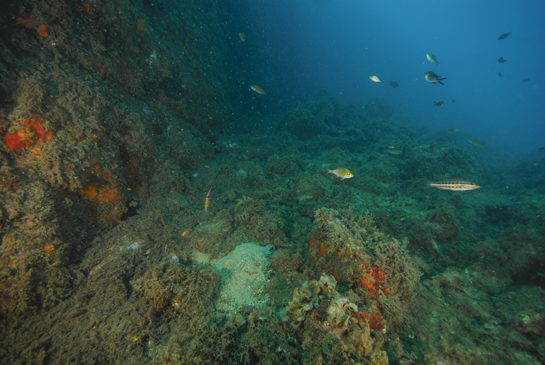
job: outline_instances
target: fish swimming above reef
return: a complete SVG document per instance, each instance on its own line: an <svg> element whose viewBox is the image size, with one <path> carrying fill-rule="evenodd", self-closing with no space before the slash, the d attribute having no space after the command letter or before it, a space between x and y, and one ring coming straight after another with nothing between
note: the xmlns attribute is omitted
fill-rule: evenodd
<svg viewBox="0 0 545 365"><path fill-rule="evenodd" d="M454 179L450 180L446 180L435 182L427 182L426 188L433 187L444 190L460 191L464 191L473 190L480 188L481 187L469 181L463 180Z"/></svg>
<svg viewBox="0 0 545 365"><path fill-rule="evenodd" d="M338 168L334 170L329 170L328 168L328 173L332 173L337 176L343 179L346 179L351 178L354 176L352 172L345 168Z"/></svg>
<svg viewBox="0 0 545 365"><path fill-rule="evenodd" d="M402 151L400 150L388 150L388 153L395 155L398 155L402 153Z"/></svg>
<svg viewBox="0 0 545 365"><path fill-rule="evenodd" d="M485 144L474 139L469 139L468 141L472 144L479 147L486 147L486 145Z"/></svg>
<svg viewBox="0 0 545 365"><path fill-rule="evenodd" d="M393 144L389 144L391 143L387 144L387 147L391 149L394 149L395 147L395 145Z"/></svg>
<svg viewBox="0 0 545 365"><path fill-rule="evenodd" d="M251 85L250 88L253 91L258 93L259 94L264 95L265 93L265 92L262 88L257 85Z"/></svg>
<svg viewBox="0 0 545 365"><path fill-rule="evenodd" d="M239 35L240 41L244 42L246 40L246 36L244 32L240 32Z"/></svg>
<svg viewBox="0 0 545 365"><path fill-rule="evenodd" d="M369 75L369 79L374 82L381 82L381 81L377 76L371 75L370 77Z"/></svg>
<svg viewBox="0 0 545 365"><path fill-rule="evenodd" d="M438 83L442 85L445 85L440 81L447 79L447 77L441 78L441 76L436 75L434 72L430 71L426 73L425 76L426 81L430 82L434 84Z"/></svg>
<svg viewBox="0 0 545 365"><path fill-rule="evenodd" d="M435 102L435 100L433 105L436 106L441 107L445 104L444 103L443 101L437 102Z"/></svg>
<svg viewBox="0 0 545 365"><path fill-rule="evenodd" d="M499 36L498 39L498 40L502 40L510 36L512 32L512 31L508 33L505 33Z"/></svg>
<svg viewBox="0 0 545 365"><path fill-rule="evenodd" d="M433 63L436 63L438 66L438 62L437 59L435 55L431 53L427 53L426 56L429 61Z"/></svg>
<svg viewBox="0 0 545 365"><path fill-rule="evenodd" d="M390 81L389 85L394 88L398 88L399 86L398 82L394 81Z"/></svg>
<svg viewBox="0 0 545 365"><path fill-rule="evenodd" d="M501 72L498 72L498 76L502 77L503 76Z"/></svg>
<svg viewBox="0 0 545 365"><path fill-rule="evenodd" d="M501 56L498 60L498 62L503 64L504 63L507 61L502 57Z"/></svg>
<svg viewBox="0 0 545 365"><path fill-rule="evenodd" d="M525 82L529 82L531 80L528 78L526 78L521 81Z"/></svg>

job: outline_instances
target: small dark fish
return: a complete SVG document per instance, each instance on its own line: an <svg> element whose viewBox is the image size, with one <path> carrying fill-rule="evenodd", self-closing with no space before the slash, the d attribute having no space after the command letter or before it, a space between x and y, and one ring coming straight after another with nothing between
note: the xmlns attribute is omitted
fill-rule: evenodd
<svg viewBox="0 0 545 365"><path fill-rule="evenodd" d="M456 102L456 99L453 99L452 101L453 103Z"/></svg>
<svg viewBox="0 0 545 365"><path fill-rule="evenodd" d="M400 87L399 86L398 82L394 81L390 81L389 85L393 87L394 88Z"/></svg>
<svg viewBox="0 0 545 365"><path fill-rule="evenodd" d="M434 72L430 71L426 73L425 76L426 81L430 82L434 84L439 83L442 85L445 85L440 81L447 79L447 77L441 78L441 76L436 75Z"/></svg>
<svg viewBox="0 0 545 365"><path fill-rule="evenodd" d="M503 34L498 37L498 40L502 40L510 36L512 32L511 30L511 32Z"/></svg>
<svg viewBox="0 0 545 365"><path fill-rule="evenodd" d="M498 76L502 77L503 76L501 72L498 72Z"/></svg>
<svg viewBox="0 0 545 365"><path fill-rule="evenodd" d="M524 82L528 82L531 80L528 78L526 78L522 81Z"/></svg>
<svg viewBox="0 0 545 365"><path fill-rule="evenodd" d="M502 57L501 56L498 60L498 62L503 64L504 63L507 61Z"/></svg>
<svg viewBox="0 0 545 365"><path fill-rule="evenodd" d="M542 147L537 150L540 152L545 152L545 147Z"/></svg>
<svg viewBox="0 0 545 365"><path fill-rule="evenodd" d="M440 107L444 105L444 102L443 101L437 102L436 103L435 100L433 105Z"/></svg>

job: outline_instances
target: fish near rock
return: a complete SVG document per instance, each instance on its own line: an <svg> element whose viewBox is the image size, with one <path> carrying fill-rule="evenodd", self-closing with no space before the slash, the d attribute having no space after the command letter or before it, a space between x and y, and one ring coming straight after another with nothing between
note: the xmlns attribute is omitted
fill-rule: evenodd
<svg viewBox="0 0 545 365"><path fill-rule="evenodd" d="M438 83L442 85L445 85L440 81L447 79L447 77L441 78L441 76L436 75L434 72L430 71L426 73L425 76L426 81L430 82L434 84Z"/></svg>
<svg viewBox="0 0 545 365"><path fill-rule="evenodd" d="M337 176L344 180L345 179L351 178L354 176L352 172L345 168L338 168L334 170L329 170L328 168L328 173L332 173Z"/></svg>
<svg viewBox="0 0 545 365"><path fill-rule="evenodd" d="M508 33L505 33L499 36L498 39L498 40L502 40L510 36L512 32L512 31Z"/></svg>
<svg viewBox="0 0 545 365"><path fill-rule="evenodd" d="M444 190L460 191L464 191L473 190L480 188L481 187L469 181L463 180L445 180L437 182L426 182L426 188L433 187Z"/></svg>

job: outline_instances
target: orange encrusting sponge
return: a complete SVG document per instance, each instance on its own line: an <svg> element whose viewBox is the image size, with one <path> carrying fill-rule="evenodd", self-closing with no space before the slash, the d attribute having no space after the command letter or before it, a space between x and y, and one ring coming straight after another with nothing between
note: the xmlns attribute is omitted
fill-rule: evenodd
<svg viewBox="0 0 545 365"><path fill-rule="evenodd" d="M4 139L9 149L18 150L29 146L34 143L45 145L53 136L53 131L46 131L43 125L43 121L37 115L33 115L34 120L28 119L21 121L20 124L26 128L23 130L19 130L10 134L5 135Z"/></svg>

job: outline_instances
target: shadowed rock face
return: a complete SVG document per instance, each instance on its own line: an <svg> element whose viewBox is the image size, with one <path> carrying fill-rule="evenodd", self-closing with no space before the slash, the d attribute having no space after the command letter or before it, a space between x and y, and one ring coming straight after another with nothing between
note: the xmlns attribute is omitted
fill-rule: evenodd
<svg viewBox="0 0 545 365"><path fill-rule="evenodd" d="M177 101L182 99L184 93L183 86L183 80L179 77L167 77L163 79L159 85L159 89L163 90L167 96L172 99Z"/></svg>

